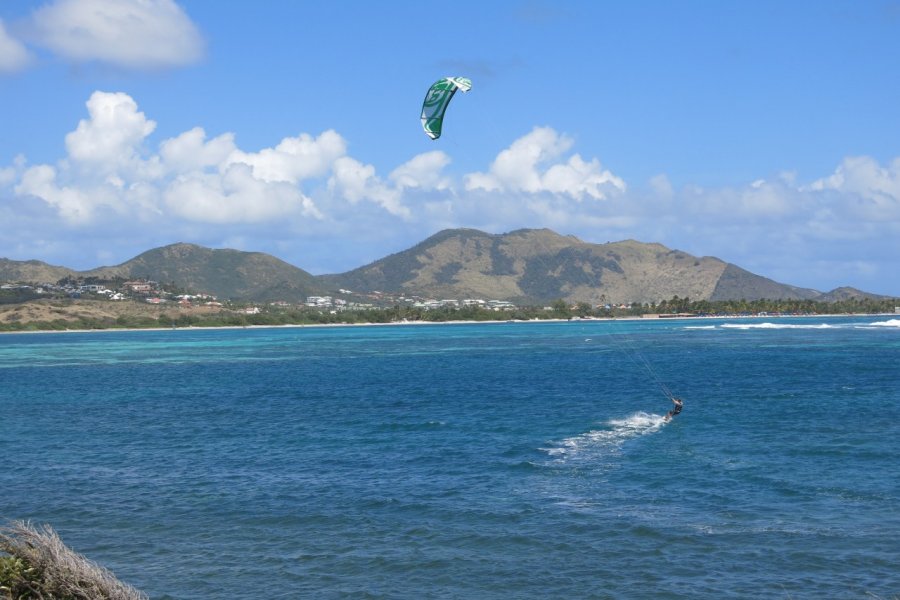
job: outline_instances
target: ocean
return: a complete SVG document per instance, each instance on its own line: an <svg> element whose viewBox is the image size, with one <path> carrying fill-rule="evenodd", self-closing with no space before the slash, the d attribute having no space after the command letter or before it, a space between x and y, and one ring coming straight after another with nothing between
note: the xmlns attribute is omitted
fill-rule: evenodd
<svg viewBox="0 0 900 600"><path fill-rule="evenodd" d="M900 318L892 316L600 321L45 333L0 335L0 519L52 525L66 543L156 599L290 598L535 599L900 598ZM685 400L683 412L667 423L668 389Z"/></svg>

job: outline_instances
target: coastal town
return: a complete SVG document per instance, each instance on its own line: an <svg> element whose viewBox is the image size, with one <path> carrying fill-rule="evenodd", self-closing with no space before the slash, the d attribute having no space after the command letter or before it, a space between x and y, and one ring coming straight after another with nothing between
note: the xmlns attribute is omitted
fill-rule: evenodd
<svg viewBox="0 0 900 600"><path fill-rule="evenodd" d="M114 302L135 301L155 305L173 304L185 308L196 306L237 308L248 314L258 314L263 307L288 309L301 307L339 312L346 310L363 310L392 305L398 305L425 310L448 308L475 307L494 311L515 310L517 306L509 301L476 298L454 299L433 299L412 295L394 294L377 291L369 293L359 293L345 289L338 290L336 295L310 295L302 302L290 302L283 300L264 302L235 301L231 299L219 299L214 294L184 292L148 279L131 280L119 282L89 283L72 279L66 279L59 282L35 284L6 282L0 285L0 292L16 293L27 298L103 299Z"/></svg>

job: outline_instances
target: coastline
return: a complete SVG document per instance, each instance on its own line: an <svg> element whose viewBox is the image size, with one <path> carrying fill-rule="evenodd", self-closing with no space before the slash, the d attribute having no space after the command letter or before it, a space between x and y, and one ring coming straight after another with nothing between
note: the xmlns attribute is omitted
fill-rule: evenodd
<svg viewBox="0 0 900 600"><path fill-rule="evenodd" d="M139 332L233 330L248 329L305 329L410 326L435 325L476 325L555 323L614 322L623 321L670 322L722 320L732 319L743 320L835 318L886 317L900 317L897 313L823 313L819 314L785 315L725 315L679 316L647 318L641 316L570 318L555 318L520 320L513 319L428 321L423 320L388 322L330 323L259 325L237 325L133 328L117 327L86 329L40 329L25 331L0 331L0 335L33 334L99 333L112 332Z"/></svg>

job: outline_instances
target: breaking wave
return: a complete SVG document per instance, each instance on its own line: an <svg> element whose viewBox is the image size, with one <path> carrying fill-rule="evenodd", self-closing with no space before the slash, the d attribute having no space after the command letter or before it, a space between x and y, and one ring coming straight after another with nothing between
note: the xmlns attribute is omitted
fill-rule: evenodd
<svg viewBox="0 0 900 600"><path fill-rule="evenodd" d="M720 329L743 330L825 330L851 328L860 329L874 329L895 328L900 329L900 319L891 319L884 321L878 321L866 323L842 323L838 324L820 323L781 323L765 322L743 323L727 323L716 325L701 325L685 326L684 330L715 330Z"/></svg>
<svg viewBox="0 0 900 600"><path fill-rule="evenodd" d="M765 323L741 323L737 324L731 323L722 324L721 328L746 330L755 329L832 329L836 326L822 323L818 324L796 324L763 322Z"/></svg>
<svg viewBox="0 0 900 600"><path fill-rule="evenodd" d="M900 319L889 319L891 320L870 323L869 326L874 327L885 327L900 328Z"/></svg>

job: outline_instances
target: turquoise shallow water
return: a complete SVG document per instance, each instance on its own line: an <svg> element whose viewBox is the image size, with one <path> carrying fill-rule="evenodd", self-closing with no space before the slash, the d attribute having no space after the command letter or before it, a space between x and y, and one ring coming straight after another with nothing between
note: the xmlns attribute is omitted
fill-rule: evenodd
<svg viewBox="0 0 900 600"><path fill-rule="evenodd" d="M216 599L231 597L300 598L897 598L900 592L900 321L890 317L546 323L24 334L0 335L0 517L51 524L68 543L155 598ZM684 412L667 425L661 417L670 407L658 381L685 398Z"/></svg>

